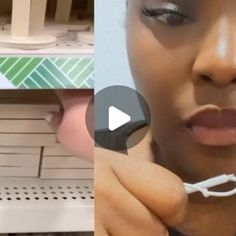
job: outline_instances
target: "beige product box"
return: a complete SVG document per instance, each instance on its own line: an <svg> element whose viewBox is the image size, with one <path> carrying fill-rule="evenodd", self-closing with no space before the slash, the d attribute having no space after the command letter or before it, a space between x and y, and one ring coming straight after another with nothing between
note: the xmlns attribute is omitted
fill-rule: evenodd
<svg viewBox="0 0 236 236"><path fill-rule="evenodd" d="M43 159L42 164L42 168L56 168L60 169L71 168L93 168L93 166L92 164L77 157L69 156L44 156Z"/></svg>
<svg viewBox="0 0 236 236"><path fill-rule="evenodd" d="M64 148L60 143L57 143L53 146L49 147L45 147L44 150L43 155L46 156L71 156L71 153Z"/></svg>
<svg viewBox="0 0 236 236"><path fill-rule="evenodd" d="M0 146L0 154L36 154L40 155L41 151L41 147L13 147L9 146L8 148L8 146L4 147L5 146Z"/></svg>
<svg viewBox="0 0 236 236"><path fill-rule="evenodd" d="M56 12L55 17L55 21L59 23L67 23L69 22L72 8L72 0L57 0Z"/></svg>
<svg viewBox="0 0 236 236"><path fill-rule="evenodd" d="M56 141L56 135L54 134L12 134L6 133L8 134L0 134L0 146L27 146L32 147L47 146L51 146L55 145Z"/></svg>
<svg viewBox="0 0 236 236"><path fill-rule="evenodd" d="M60 110L60 106L59 105L55 105L29 104L0 104L0 119L12 119L10 118L19 119L44 119L46 114L49 112L57 112Z"/></svg>
<svg viewBox="0 0 236 236"><path fill-rule="evenodd" d="M38 177L38 167L0 167L0 176L5 177Z"/></svg>
<svg viewBox="0 0 236 236"><path fill-rule="evenodd" d="M0 167L38 167L40 162L40 155L36 154L0 154Z"/></svg>
<svg viewBox="0 0 236 236"><path fill-rule="evenodd" d="M48 123L44 120L14 120L8 119L10 120L0 120L0 133L55 133Z"/></svg>
<svg viewBox="0 0 236 236"><path fill-rule="evenodd" d="M19 1L17 0L13 0L12 19L12 35L16 37L25 37L29 36L29 35L39 31L42 31L44 24L46 9L46 1L48 0L23 0Z"/></svg>
<svg viewBox="0 0 236 236"><path fill-rule="evenodd" d="M41 170L41 178L46 179L93 179L94 175L94 170L92 169L48 169L44 168L42 169Z"/></svg>

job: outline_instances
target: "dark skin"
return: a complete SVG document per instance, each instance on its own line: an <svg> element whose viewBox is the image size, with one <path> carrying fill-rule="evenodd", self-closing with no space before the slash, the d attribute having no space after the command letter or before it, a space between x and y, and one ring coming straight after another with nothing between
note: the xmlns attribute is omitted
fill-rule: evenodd
<svg viewBox="0 0 236 236"><path fill-rule="evenodd" d="M98 155L96 182L97 194L96 225L99 236L108 235L116 236L125 235L167 235L167 227L173 227L181 234L189 236L236 236L236 197L204 199L199 193L187 197L181 182L195 182L225 173L227 174L236 173L236 146L211 146L198 144L190 135L184 123L185 117L201 107L210 104L221 108L236 107L236 53L236 36L235 31L236 23L236 1L232 0L223 1L219 0L177 0L173 1L159 0L128 0L127 23L127 45L131 70L138 89L144 96L150 107L152 118L150 132L139 145L128 151L129 158L118 158L121 154L116 154L103 150L97 150L96 159ZM224 190L233 186L229 185L216 190ZM119 207L123 202L126 208Z"/></svg>
<svg viewBox="0 0 236 236"><path fill-rule="evenodd" d="M130 0L128 8L128 21L127 26L128 48L131 67L136 83L144 95L150 107L152 116L152 123L151 130L155 140L161 148L159 158L163 165L188 181L196 181L224 173L236 173L236 147L211 147L197 144L190 136L183 121L186 116L203 105L213 104L220 107L235 107L236 87L235 79L236 75L236 57L233 53L234 47L236 47L234 30L236 14L232 11L236 5L236 1L228 1L228 5L220 1L204 1L204 6L201 7L201 2L195 6L196 12L189 16L195 19L176 26L166 24L154 19L150 19L142 15L141 11L145 7L158 7L168 1L154 1L144 0L134 1ZM197 2L195 1L174 1L178 2ZM205 75L213 75L206 80Z"/></svg>

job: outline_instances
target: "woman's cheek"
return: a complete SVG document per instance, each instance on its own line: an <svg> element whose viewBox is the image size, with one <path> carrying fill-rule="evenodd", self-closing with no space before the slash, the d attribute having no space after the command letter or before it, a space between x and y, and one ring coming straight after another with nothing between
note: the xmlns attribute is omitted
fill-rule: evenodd
<svg viewBox="0 0 236 236"><path fill-rule="evenodd" d="M92 161L93 155L93 140L90 135L87 129L86 124L85 118L86 110L86 106L80 105L79 106L75 106L65 111L62 122L58 130L58 135L57 133L58 138L63 145L70 151L75 155L79 157L87 160Z"/></svg>

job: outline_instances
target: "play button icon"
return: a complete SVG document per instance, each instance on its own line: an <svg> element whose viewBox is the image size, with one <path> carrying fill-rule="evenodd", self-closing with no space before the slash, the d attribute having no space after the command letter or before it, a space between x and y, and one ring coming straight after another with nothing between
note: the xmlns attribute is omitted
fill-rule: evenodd
<svg viewBox="0 0 236 236"><path fill-rule="evenodd" d="M86 121L94 120L94 125L93 129L89 128L89 125L87 125L89 131L91 135L94 139L97 146L101 147L115 151L120 151L125 150L138 144L145 136L148 130L144 128L150 124L150 112L147 104L142 96L135 90L131 88L123 86L112 86L104 89L95 94L94 99L94 110L93 107L93 101L91 101L91 105L87 110ZM127 142L129 137L137 130L143 128L145 131L131 142ZM95 116L91 118L93 114Z"/></svg>
<svg viewBox="0 0 236 236"><path fill-rule="evenodd" d="M109 130L112 131L116 130L117 129L131 121L131 116L130 116L113 106L110 106L109 109Z"/></svg>

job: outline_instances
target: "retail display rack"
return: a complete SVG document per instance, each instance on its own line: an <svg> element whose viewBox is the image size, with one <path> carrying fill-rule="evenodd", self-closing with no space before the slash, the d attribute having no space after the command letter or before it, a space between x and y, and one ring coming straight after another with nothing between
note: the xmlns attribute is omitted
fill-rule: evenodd
<svg viewBox="0 0 236 236"><path fill-rule="evenodd" d="M0 88L39 89L72 88L93 88L94 74L94 25L93 21L94 15L94 0L1 0L0 19Z"/></svg>

